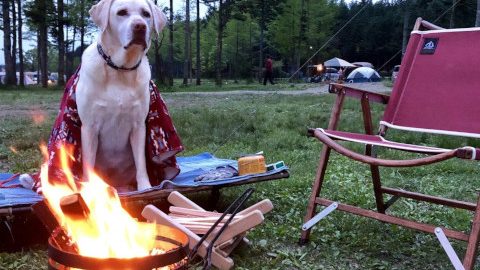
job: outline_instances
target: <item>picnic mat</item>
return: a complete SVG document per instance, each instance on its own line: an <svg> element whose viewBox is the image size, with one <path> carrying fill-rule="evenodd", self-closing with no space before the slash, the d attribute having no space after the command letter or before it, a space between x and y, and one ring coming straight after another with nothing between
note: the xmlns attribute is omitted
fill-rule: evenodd
<svg viewBox="0 0 480 270"><path fill-rule="evenodd" d="M206 186L219 186L237 183L264 176L271 176L288 171L288 167L286 166L264 173L239 176L218 180L194 181L196 177L208 171L216 168L220 166L225 166L229 165L237 168L237 160L221 159L216 157L209 153L203 153L198 155L185 157L176 157L181 170L180 174L172 180L163 181L160 185L147 190L141 191L128 192L119 194L121 197L138 196L146 195L157 192L164 189L191 188ZM31 205L44 199L32 190L23 188L2 188L0 191L0 208L26 206ZM0 181L9 178L14 174L4 173L0 173ZM11 185L19 185L18 177L8 184Z"/></svg>

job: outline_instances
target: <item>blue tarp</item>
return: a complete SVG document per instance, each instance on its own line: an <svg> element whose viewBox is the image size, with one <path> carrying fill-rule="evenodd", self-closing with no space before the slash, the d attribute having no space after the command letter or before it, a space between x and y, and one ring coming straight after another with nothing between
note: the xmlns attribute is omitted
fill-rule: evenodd
<svg viewBox="0 0 480 270"><path fill-rule="evenodd" d="M184 187L195 187L208 185L209 186L221 185L249 180L251 178L266 175L272 175L288 169L286 166L261 174L239 176L226 179L195 182L194 178L208 171L216 168L220 166L230 165L237 168L237 160L219 159L209 153L203 153L198 155L186 157L178 157L177 159L181 169L181 173L174 179L170 181L165 181L160 185L148 190L131 192L120 194L122 196L126 196L136 194L147 193L153 190L159 190L167 188ZM0 208L6 207L30 205L42 200L41 196L31 190L23 188L4 188L0 190ZM0 173L0 181L6 179L12 176L12 174ZM18 178L9 183L12 185L19 184Z"/></svg>

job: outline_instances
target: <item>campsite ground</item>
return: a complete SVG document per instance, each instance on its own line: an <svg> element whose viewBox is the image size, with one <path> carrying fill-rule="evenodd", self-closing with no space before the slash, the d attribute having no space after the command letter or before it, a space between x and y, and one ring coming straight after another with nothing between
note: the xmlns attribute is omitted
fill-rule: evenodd
<svg viewBox="0 0 480 270"><path fill-rule="evenodd" d="M326 88L311 88L307 85L295 86L281 84L280 88L257 86L249 88L230 88L226 90L254 90L248 91L210 94L200 93L167 93L163 95L168 105L175 123L187 149L182 155L190 155L208 151L219 157L236 159L241 154L264 151L268 162L283 160L290 168L291 177L287 179L255 184L256 191L250 202L258 201L265 198L271 199L275 207L274 211L266 216L266 222L250 233L248 237L252 243L250 247L242 247L233 254L237 269L452 269L449 261L434 236L416 232L372 220L335 212L314 228L311 241L304 248L297 245L302 221L321 147L319 143L305 136L307 127L325 127L329 117L333 96L323 94ZM0 171L30 172L38 169L41 159L37 143L47 140L56 112L61 90L0 90ZM411 190L447 196L451 198L475 200L476 190L480 183L477 163L452 160L438 165L408 169L385 169L381 171L386 184ZM368 167L334 154L322 194L332 199L373 208L374 202ZM462 230L469 230L471 214L461 210L453 210L407 200L400 200L391 209L395 214ZM46 246L35 246L16 253L0 253L0 269L46 269ZM480 145L472 140L456 140L405 133L394 133L391 138L413 143L451 147L459 144ZM353 101L347 101L342 116L341 129L351 131L363 131L359 105ZM245 187L224 189L218 207L219 211L238 196ZM379 151L380 156L394 158L405 158L413 155L388 151ZM382 84L366 85L362 88L374 91L388 91ZM465 244L454 240L453 246L461 255L465 250ZM374 106L377 119L382 107ZM360 151L360 146L348 145ZM206 87L203 92L211 90ZM283 92L271 91L279 89Z"/></svg>

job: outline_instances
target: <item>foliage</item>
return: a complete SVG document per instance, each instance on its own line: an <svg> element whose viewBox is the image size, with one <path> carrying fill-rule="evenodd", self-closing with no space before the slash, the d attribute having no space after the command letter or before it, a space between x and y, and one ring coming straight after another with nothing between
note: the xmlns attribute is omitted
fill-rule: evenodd
<svg viewBox="0 0 480 270"><path fill-rule="evenodd" d="M245 78L253 78L259 75L258 65L262 62L260 48L264 48L263 53L272 55L279 64L276 76L287 77L314 54L319 48L323 47L308 64L316 64L336 56L351 61L366 61L388 70L401 61L402 31L404 18L407 14L406 8L410 8L407 29L411 29L416 18L420 16L443 27L472 27L475 21L476 0L413 0L373 1L369 0L357 1L331 0L277 0L273 1L257 0L235 0L228 3L230 15L224 31L222 47L224 52L221 61L223 77L228 79ZM67 71L72 72L80 61L79 34L80 25L85 23L86 31L85 36L87 42L92 40L92 33L97 30L87 16L82 23L79 15L83 7L85 13L95 0L71 0L65 6L67 37ZM209 1L209 10L201 20L200 33L202 77L213 78L215 74L216 48L218 25L218 1ZM24 2L30 36L37 34L37 24L44 20L48 23L50 36L56 37L56 0L29 0ZM175 10L174 27L174 63L168 67L176 78L183 76L184 50L184 10ZM168 51L168 28L160 36L161 44L160 51L163 59L167 59ZM49 57L49 70L54 71L57 66L57 57ZM58 46L55 38L49 38L50 46ZM149 57L153 67L155 59L151 49ZM326 42L338 31L338 35L330 43ZM192 33L196 31L196 24L191 23ZM356 15L358 15L341 31L342 27ZM197 41L194 34L191 39L192 45ZM194 56L197 50L194 45L191 49ZM195 66L195 57L191 63ZM29 65L31 71L35 65ZM456 5L452 8L454 1Z"/></svg>
<svg viewBox="0 0 480 270"><path fill-rule="evenodd" d="M275 207L272 213L266 215L266 222L248 234L251 246L242 246L233 253L236 269L437 269L451 269L451 264L434 236L336 211L314 227L311 242L303 248L297 245L304 212L318 161L321 144L306 136L306 127L326 127L333 100L331 95L279 95L272 92L261 95L231 95L227 93L214 95L186 94L164 94L175 124L187 149L183 154L190 155L208 151L225 158L236 158L241 154L265 151L267 162L282 160L290 167L291 178L287 179L255 184L256 191L249 202L251 203L267 198L271 199ZM47 138L56 113L60 93L56 91L0 91L0 106L11 109L36 106L47 113L46 123L35 125L26 114L19 113L8 117L8 109L4 110L0 122L0 162L14 172L36 170L41 159L36 143ZM453 160L441 164L410 169L381 169L385 184L409 190L441 195L456 199L475 200L479 184L477 163ZM327 177L322 194L329 198L374 209L373 194L368 166L353 162L336 154L331 154L332 162L327 171ZM463 230L469 229L471 216L467 211L450 209L409 200L399 200L391 209L394 214ZM46 265L45 247L38 247L18 253L0 254L0 269L37 269ZM392 139L450 148L454 144L480 145L478 141L470 139L454 141L447 137L432 137L408 133L394 133ZM358 103L347 99L342 115L341 130L362 131L361 109ZM217 209L221 210L245 189L245 187L222 189L222 197ZM408 158L413 154L379 151L380 156L390 158ZM461 256L467 244L453 240L453 247ZM193 197L198 203L209 194L202 194ZM382 106L373 106L377 120ZM19 152L14 154L8 149L13 145ZM362 152L362 147L348 146Z"/></svg>

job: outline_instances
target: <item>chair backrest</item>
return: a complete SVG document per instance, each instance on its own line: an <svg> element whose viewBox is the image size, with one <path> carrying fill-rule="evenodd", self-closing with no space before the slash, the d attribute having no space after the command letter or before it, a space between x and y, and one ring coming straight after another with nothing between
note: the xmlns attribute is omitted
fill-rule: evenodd
<svg viewBox="0 0 480 270"><path fill-rule="evenodd" d="M480 28L467 28L461 29L428 30L424 31L414 30L411 34L407 49L401 64L399 75L394 85L391 97L382 120L380 124L393 128L415 131L480 138Z"/></svg>

